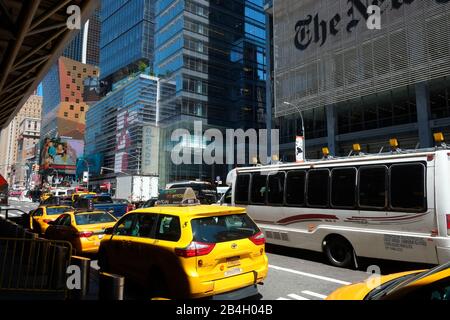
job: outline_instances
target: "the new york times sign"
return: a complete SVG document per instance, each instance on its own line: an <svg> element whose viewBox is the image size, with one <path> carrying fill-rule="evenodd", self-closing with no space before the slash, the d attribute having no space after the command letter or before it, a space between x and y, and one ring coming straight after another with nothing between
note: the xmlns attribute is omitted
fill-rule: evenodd
<svg viewBox="0 0 450 320"><path fill-rule="evenodd" d="M399 10L404 6L410 5L416 1L424 1L422 0L376 0L372 1L358 0L348 0L349 9L344 13L336 13L330 20L323 20L319 13L309 14L304 19L296 21L295 28L295 37L294 42L297 49L302 51L306 50L313 42L323 47L329 37L335 36L340 32L345 32L352 33L355 28L361 23L365 22L369 19L370 5L374 5L379 7L382 14L389 10ZM450 2L450 0L433 0L439 4L445 4Z"/></svg>

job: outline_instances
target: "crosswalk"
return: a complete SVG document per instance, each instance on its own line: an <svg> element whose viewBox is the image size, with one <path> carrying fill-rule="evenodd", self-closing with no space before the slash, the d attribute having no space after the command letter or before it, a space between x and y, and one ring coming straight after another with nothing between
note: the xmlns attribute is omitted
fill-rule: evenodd
<svg viewBox="0 0 450 320"><path fill-rule="evenodd" d="M287 294L287 298L285 297L280 297L275 300L322 300L326 298L328 296L314 292L307 290L303 290L305 291L301 291L301 295L293 293Z"/></svg>

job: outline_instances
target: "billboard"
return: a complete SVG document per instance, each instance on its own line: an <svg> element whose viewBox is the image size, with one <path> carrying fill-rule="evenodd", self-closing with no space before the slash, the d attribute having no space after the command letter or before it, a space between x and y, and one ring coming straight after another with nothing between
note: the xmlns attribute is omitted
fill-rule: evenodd
<svg viewBox="0 0 450 320"><path fill-rule="evenodd" d="M410 0L406 1L394 0L377 1L361 0L282 0L273 3L275 113L277 117L298 112L295 108L283 102L288 101L303 110L330 105L425 81L450 75L450 0ZM370 16L368 10L371 3L379 3L381 24L379 30L369 28Z"/></svg>
<svg viewBox="0 0 450 320"><path fill-rule="evenodd" d="M44 138L41 150L41 169L46 170L51 169L55 169L59 172L67 174L75 174L77 158L83 155L84 141L80 140L57 138Z"/></svg>

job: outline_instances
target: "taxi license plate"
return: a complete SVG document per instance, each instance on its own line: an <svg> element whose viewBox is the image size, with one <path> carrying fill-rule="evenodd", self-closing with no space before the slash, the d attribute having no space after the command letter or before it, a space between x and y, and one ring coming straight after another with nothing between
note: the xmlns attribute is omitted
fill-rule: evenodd
<svg viewBox="0 0 450 320"><path fill-rule="evenodd" d="M228 268L238 266L240 265L240 260L239 258L241 257L235 257L231 258L228 258L227 261L227 266Z"/></svg>
<svg viewBox="0 0 450 320"><path fill-rule="evenodd" d="M240 268L234 268L232 269L231 269L225 272L225 276L229 276L236 275L242 273L242 269Z"/></svg>

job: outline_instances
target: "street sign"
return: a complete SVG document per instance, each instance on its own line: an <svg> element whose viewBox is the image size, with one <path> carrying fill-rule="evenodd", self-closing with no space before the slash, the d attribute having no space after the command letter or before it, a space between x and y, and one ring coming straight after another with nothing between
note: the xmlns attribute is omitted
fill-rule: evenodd
<svg viewBox="0 0 450 320"><path fill-rule="evenodd" d="M304 154L304 137L302 136L296 136L295 151L296 158L296 162L299 163L304 162L305 157Z"/></svg>

